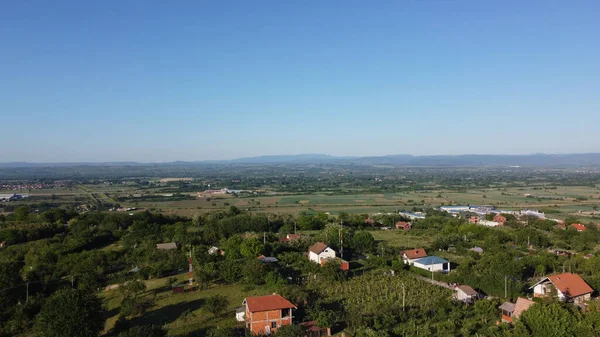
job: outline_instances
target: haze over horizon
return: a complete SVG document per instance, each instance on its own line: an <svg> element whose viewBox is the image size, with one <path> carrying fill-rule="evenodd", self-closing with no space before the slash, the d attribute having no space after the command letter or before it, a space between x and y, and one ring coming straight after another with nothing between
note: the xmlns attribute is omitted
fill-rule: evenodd
<svg viewBox="0 0 600 337"><path fill-rule="evenodd" d="M128 2L28 1L0 5L0 36L4 46L0 59L0 114L5 141L0 152L0 162L159 162L216 160L269 155L323 153L339 156L421 155L571 153L600 153L600 141L597 135L600 118L600 44L596 43L600 32L598 1L507 1L496 3L476 1L382 1L375 4L357 1L291 2Z"/></svg>

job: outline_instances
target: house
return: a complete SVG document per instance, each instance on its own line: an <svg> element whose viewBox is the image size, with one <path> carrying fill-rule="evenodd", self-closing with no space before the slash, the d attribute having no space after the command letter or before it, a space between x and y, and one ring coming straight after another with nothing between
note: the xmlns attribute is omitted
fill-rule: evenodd
<svg viewBox="0 0 600 337"><path fill-rule="evenodd" d="M427 255L426 251L422 248L418 248L416 249L403 251L401 254L403 260L405 264L412 264L413 261L420 258L427 257Z"/></svg>
<svg viewBox="0 0 600 337"><path fill-rule="evenodd" d="M283 243L284 242L292 242L297 240L302 236L299 234L286 234L288 235L284 238L280 238L279 241Z"/></svg>
<svg viewBox="0 0 600 337"><path fill-rule="evenodd" d="M584 225L579 223L574 223L576 224L571 224L570 228L571 227L575 229L579 232L582 232L587 230L587 229Z"/></svg>
<svg viewBox="0 0 600 337"><path fill-rule="evenodd" d="M471 287L467 285L460 285L455 288L455 292L456 291L454 295L456 299L465 303L473 303L478 297L478 292L476 291Z"/></svg>
<svg viewBox="0 0 600 337"><path fill-rule="evenodd" d="M236 310L236 319L240 320L242 318L246 323L246 328L250 330L254 335L276 333L280 327L292 324L292 309L298 309L293 304L278 294L263 296L249 297L244 300L242 304L244 309L242 316L240 311Z"/></svg>
<svg viewBox="0 0 600 337"><path fill-rule="evenodd" d="M469 220L470 223L479 223L480 221L480 217L478 216L471 216Z"/></svg>
<svg viewBox="0 0 600 337"><path fill-rule="evenodd" d="M500 214L498 214L494 216L493 221L499 223L499 226L503 226L506 221L507 221L506 217L505 217Z"/></svg>
<svg viewBox="0 0 600 337"><path fill-rule="evenodd" d="M0 241L0 248L3 248L7 246L8 245L6 241L2 241L1 243Z"/></svg>
<svg viewBox="0 0 600 337"><path fill-rule="evenodd" d="M156 248L160 250L170 250L177 249L177 244L174 242L170 242L172 243L164 243L156 244Z"/></svg>
<svg viewBox="0 0 600 337"><path fill-rule="evenodd" d="M411 230L412 228L412 226L410 222L408 222L400 221L396 223L396 229L405 230Z"/></svg>
<svg viewBox="0 0 600 337"><path fill-rule="evenodd" d="M554 293L553 289L557 290L555 293L560 301L572 301L576 304L581 304L589 300L594 290L577 274L567 273L545 277L533 286L534 292L534 297L544 297L549 296Z"/></svg>
<svg viewBox="0 0 600 337"><path fill-rule="evenodd" d="M498 308L502 310L501 318L503 323L512 323L519 318L522 313L528 309L532 305L536 303L526 298L519 297L515 303L505 302Z"/></svg>
<svg viewBox="0 0 600 337"><path fill-rule="evenodd" d="M428 256L423 258L417 259L412 261L411 265L412 265L418 268L434 272L450 272L450 262L442 258L435 256Z"/></svg>
<svg viewBox="0 0 600 337"><path fill-rule="evenodd" d="M326 259L335 258L336 256L335 251L322 242L317 242L309 248L308 255L310 260L316 263L321 264L321 260Z"/></svg>

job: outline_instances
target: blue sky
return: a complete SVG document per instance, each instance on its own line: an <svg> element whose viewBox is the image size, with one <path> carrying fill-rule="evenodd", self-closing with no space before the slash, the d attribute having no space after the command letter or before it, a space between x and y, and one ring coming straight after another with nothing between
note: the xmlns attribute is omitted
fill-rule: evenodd
<svg viewBox="0 0 600 337"><path fill-rule="evenodd" d="M257 155L315 153L343 155L502 153L506 154L600 152L600 26L598 1L477 1L446 0L331 1L16 1L0 3L0 121L4 140L0 150L0 161L133 161L154 162L232 158Z"/></svg>

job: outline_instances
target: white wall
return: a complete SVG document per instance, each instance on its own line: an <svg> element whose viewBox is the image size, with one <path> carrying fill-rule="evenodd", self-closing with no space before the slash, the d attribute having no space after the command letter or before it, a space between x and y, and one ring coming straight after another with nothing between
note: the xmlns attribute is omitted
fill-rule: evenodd
<svg viewBox="0 0 600 337"><path fill-rule="evenodd" d="M417 262L414 262L414 266L425 270L432 271L444 271L443 267L443 263L430 265L424 265Z"/></svg>
<svg viewBox="0 0 600 337"><path fill-rule="evenodd" d="M328 247L320 254L319 253L319 258L318 263L319 263L323 260L324 260L337 257L336 256L336 254L334 250Z"/></svg>
<svg viewBox="0 0 600 337"><path fill-rule="evenodd" d="M309 254L309 259L314 262L316 263L320 263L319 256L320 255L313 253L315 252L310 251Z"/></svg>

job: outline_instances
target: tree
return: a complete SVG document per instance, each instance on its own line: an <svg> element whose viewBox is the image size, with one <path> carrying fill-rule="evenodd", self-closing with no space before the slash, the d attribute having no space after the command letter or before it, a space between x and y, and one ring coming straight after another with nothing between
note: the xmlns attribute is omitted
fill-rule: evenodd
<svg viewBox="0 0 600 337"><path fill-rule="evenodd" d="M362 253L367 253L372 251L375 241L374 237L369 232L365 231L360 231L353 236L352 243L353 248Z"/></svg>
<svg viewBox="0 0 600 337"><path fill-rule="evenodd" d="M535 304L522 314L516 324L516 329L517 335L538 336L554 336L558 337L567 336L572 336L576 335L576 327L579 315L578 313L565 309L560 304L554 303L549 305L539 304Z"/></svg>
<svg viewBox="0 0 600 337"><path fill-rule="evenodd" d="M259 240L255 238L250 238L252 239L245 239L242 243L240 247L240 252L243 257L249 259L255 259L259 256L261 251L263 248L263 244Z"/></svg>
<svg viewBox="0 0 600 337"><path fill-rule="evenodd" d="M225 296L221 295L216 295L209 297L206 301L206 306L207 310L211 312L215 317L221 313L228 307L229 303L228 299Z"/></svg>
<svg viewBox="0 0 600 337"><path fill-rule="evenodd" d="M90 337L98 336L104 327L104 312L101 301L94 294L80 290L74 289L64 289L56 292L44 303L36 319L36 331L38 336L45 337L69 337L73 336Z"/></svg>

